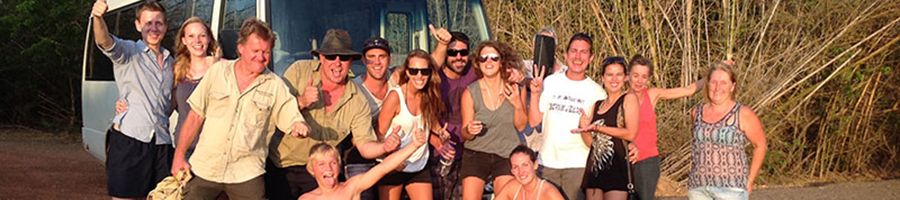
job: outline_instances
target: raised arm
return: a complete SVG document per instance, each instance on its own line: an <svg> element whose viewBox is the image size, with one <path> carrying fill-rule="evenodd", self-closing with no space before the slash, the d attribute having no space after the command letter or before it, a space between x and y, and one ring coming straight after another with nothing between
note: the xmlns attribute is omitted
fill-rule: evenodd
<svg viewBox="0 0 900 200"><path fill-rule="evenodd" d="M763 163L767 149L767 142L763 127L757 115L748 107L741 107L740 113L740 127L752 145L753 147L751 162L747 185L747 189L748 193L752 192L754 181L759 176L759 171Z"/></svg>
<svg viewBox="0 0 900 200"><path fill-rule="evenodd" d="M513 117L514 121L514 125L518 133L525 130L525 127L528 120L527 113L525 110L524 99L522 98L526 95L523 89L519 89L519 84L513 82L505 84L504 94L509 102L513 105L514 111L514 115Z"/></svg>
<svg viewBox="0 0 900 200"><path fill-rule="evenodd" d="M108 26L102 16L108 11L108 6L105 0L97 0L94 4L92 9L93 29L95 43L105 50L109 49L114 45L114 41L111 36L108 30Z"/></svg>
<svg viewBox="0 0 900 200"><path fill-rule="evenodd" d="M544 87L543 82L546 72L543 67L538 67L537 65L533 65L533 72L535 76L529 85L531 91L530 100L528 108L528 118L529 124L533 127L537 127L542 121L543 114L540 110L540 101L542 92Z"/></svg>
<svg viewBox="0 0 900 200"><path fill-rule="evenodd" d="M347 181L348 186L352 188L354 193L357 194L371 187L387 174L398 167L421 146L425 144L426 130L419 128L414 128L413 132L414 136L413 145L408 145L402 148L398 151L387 156L381 163L376 165L367 172L359 176L355 176ZM394 127L392 135L397 135L400 128L398 127ZM413 127L418 127L417 124L413 124Z"/></svg>
<svg viewBox="0 0 900 200"><path fill-rule="evenodd" d="M446 61L447 53L449 42L452 38L452 36L446 28L441 28L437 29L432 25L430 23L429 28L430 32L437 42L435 49L431 53L432 57L436 63L436 66L444 66L444 62Z"/></svg>
<svg viewBox="0 0 900 200"><path fill-rule="evenodd" d="M690 96L699 91L705 83L705 79L703 79L684 87L672 88L652 88L648 91L651 93L651 97L655 96L654 101L654 106L656 100L661 99L672 99Z"/></svg>

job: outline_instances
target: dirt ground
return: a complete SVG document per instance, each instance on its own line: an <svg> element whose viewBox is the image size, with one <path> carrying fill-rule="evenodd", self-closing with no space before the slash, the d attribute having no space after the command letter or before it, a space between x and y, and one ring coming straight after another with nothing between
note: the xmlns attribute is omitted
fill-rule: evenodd
<svg viewBox="0 0 900 200"><path fill-rule="evenodd" d="M11 199L109 199L106 195L106 182L103 164L91 156L81 147L80 134L43 133L18 129L14 130L0 128L0 200ZM752 193L751 199L849 199L853 200L872 199L900 199L900 179L878 181L838 183L809 187L771 187L757 190ZM687 199L684 197L667 197L661 199Z"/></svg>

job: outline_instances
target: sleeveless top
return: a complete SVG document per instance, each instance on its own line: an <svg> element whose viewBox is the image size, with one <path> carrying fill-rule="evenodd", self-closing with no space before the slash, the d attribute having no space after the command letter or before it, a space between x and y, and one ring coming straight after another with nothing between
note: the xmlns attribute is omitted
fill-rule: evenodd
<svg viewBox="0 0 900 200"><path fill-rule="evenodd" d="M187 100L198 85L202 77L198 79L191 79L186 77L181 80L179 80L178 85L174 86L175 90L173 94L176 106L176 109L179 115L175 130L173 138L173 146L179 145L177 141L181 131L180 130L184 123L191 109L190 105L187 102ZM190 146L185 156L186 158L190 158L197 144L197 140L195 140ZM199 127L198 134L202 132L202 127Z"/></svg>
<svg viewBox="0 0 900 200"><path fill-rule="evenodd" d="M652 103L647 90L640 92L641 100L639 106L639 122L636 135L633 142L636 146L639 152L637 161L641 161L650 158L658 156L659 153L658 148L658 138L657 117Z"/></svg>
<svg viewBox="0 0 900 200"><path fill-rule="evenodd" d="M746 185L749 173L749 167L745 147L749 142L744 133L739 128L739 112L742 104L737 103L723 118L716 122L710 123L703 121L703 108L702 103L695 107L695 119L693 123L692 162L691 170L689 174L689 188L705 186L723 187L746 188Z"/></svg>
<svg viewBox="0 0 900 200"><path fill-rule="evenodd" d="M541 195L542 187L546 181L545 179L541 179L541 180L538 184L538 186L535 200L540 200ZM517 189L513 199L514 200L518 199L519 193L524 185L520 185L518 189Z"/></svg>
<svg viewBox="0 0 900 200"><path fill-rule="evenodd" d="M430 131L428 124L424 122L423 117L421 115L412 115L409 110L402 90L400 86L390 88L390 91L397 93L399 100L399 112L393 118L385 136L386 137L392 134L394 127L399 125L401 130L398 133L402 142L398 148L402 148L410 144L414 141L414 137L412 133L414 123L418 124L419 128L423 128L426 132L426 136L425 140L428 141L430 134L426 131ZM417 172L422 170L426 166L429 155L428 149L428 145L422 145L404 162L405 166L402 172Z"/></svg>
<svg viewBox="0 0 900 200"><path fill-rule="evenodd" d="M474 119L483 122L483 129L481 134L475 136L475 138L465 143L464 147L470 150L494 154L507 159L509 155L516 146L520 144L514 122L514 109L510 102L504 99L500 105L496 110L490 110L485 104L481 89L481 85L479 80L467 86L473 100L474 114Z"/></svg>
<svg viewBox="0 0 900 200"><path fill-rule="evenodd" d="M601 133L594 133L589 156L588 157L587 168L585 172L584 185L587 188L599 188L605 191L616 190L627 190L627 164L624 140ZM624 102L625 96L623 95L616 100L609 110L602 114L598 114L602 100L595 103L592 121L604 120L604 126L624 128Z"/></svg>

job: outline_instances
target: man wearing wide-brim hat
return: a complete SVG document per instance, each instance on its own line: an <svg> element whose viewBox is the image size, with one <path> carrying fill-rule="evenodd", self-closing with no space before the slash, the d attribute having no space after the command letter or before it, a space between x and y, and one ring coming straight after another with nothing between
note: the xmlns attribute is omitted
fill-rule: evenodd
<svg viewBox="0 0 900 200"><path fill-rule="evenodd" d="M319 60L300 60L290 65L284 73L284 77L292 87L297 97L298 105L310 128L308 138L280 137L274 138L279 145L272 145L267 168L266 185L267 196L271 199L297 199L300 195L317 187L315 178L307 169L310 147L318 143L338 144L352 133L352 144L359 149L363 157L370 159L380 156L397 148L400 142L398 137L390 137L379 143L371 126L370 108L361 89L358 85L349 82L349 70L352 61L361 58L361 53L352 50L351 38L345 30L337 29L329 29L323 39L322 47L310 53ZM338 171L331 174L315 174L320 178L337 179Z"/></svg>

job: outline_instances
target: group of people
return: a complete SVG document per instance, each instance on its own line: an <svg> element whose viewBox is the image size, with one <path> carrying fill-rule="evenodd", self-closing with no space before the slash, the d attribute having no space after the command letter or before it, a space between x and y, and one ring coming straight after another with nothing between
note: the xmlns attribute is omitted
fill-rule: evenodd
<svg viewBox="0 0 900 200"><path fill-rule="evenodd" d="M653 66L651 61L638 55L627 61L622 57L607 57L600 66L600 85L585 74L594 58L592 37L581 32L570 37L564 61L549 69L526 62L509 45L492 40L474 45L464 33L429 27L438 45L430 52L414 49L396 69L391 68L391 47L386 39L375 37L365 41L361 52L353 51L349 33L339 29L327 30L320 48L310 52L316 59L293 62L281 77L268 69L276 36L265 22L255 19L244 20L239 33L236 61L220 59L217 44L208 25L198 18L187 19L178 30L174 55L160 45L166 31L165 8L152 1L138 7L135 24L142 37L139 41L124 40L110 34L102 17L108 8L104 0L98 0L93 6L93 33L98 48L113 61L119 97L116 116L108 132L108 155L106 167L109 195L116 199L143 198L163 177L185 171L195 175L185 186L185 199L402 199L481 199L489 184L495 199L625 199L633 189L641 199L653 199L660 168L655 108L659 100L687 97L705 88L706 101L693 108L693 160L689 182L691 199L748 198L767 148L761 123L751 109L735 102L736 77L729 61L714 64L703 80L683 88L650 88ZM349 68L356 59L366 65L366 73L351 78ZM168 117L174 110L180 114L174 134L168 133ZM526 135L541 135L540 145L527 145ZM748 143L754 146L751 162L743 150ZM538 33L556 38L551 28Z"/></svg>

